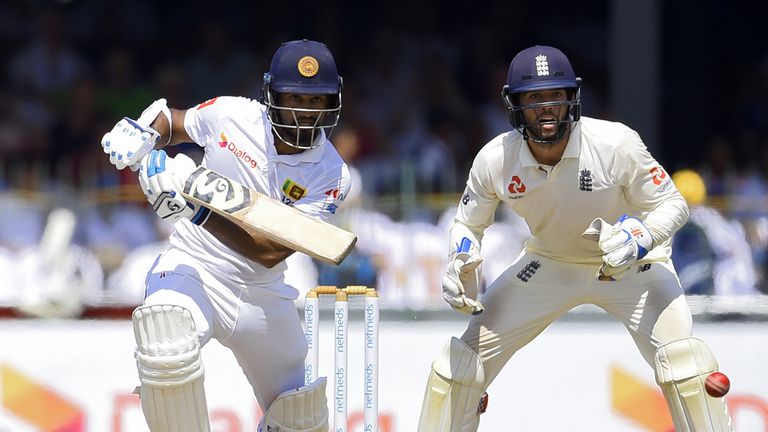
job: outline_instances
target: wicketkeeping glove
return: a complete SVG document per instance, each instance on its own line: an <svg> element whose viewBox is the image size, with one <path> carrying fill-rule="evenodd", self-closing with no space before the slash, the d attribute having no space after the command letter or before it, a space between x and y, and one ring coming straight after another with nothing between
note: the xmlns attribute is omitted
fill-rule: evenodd
<svg viewBox="0 0 768 432"><path fill-rule="evenodd" d="M182 218L187 218L196 225L202 225L210 215L210 210L203 206L187 201L181 193L187 179L197 167L194 161L184 154L179 154L173 158L168 157L164 150L152 150L141 160L139 177L139 181L146 198L160 218L171 222L175 222Z"/></svg>
<svg viewBox="0 0 768 432"><path fill-rule="evenodd" d="M613 225L600 218L594 219L583 235L587 238L597 239L599 247L603 254L603 264L600 269L600 274L615 280L621 279L629 268L639 259L643 258L653 247L652 235L642 222L636 218L624 215Z"/></svg>
<svg viewBox="0 0 768 432"><path fill-rule="evenodd" d="M443 298L456 310L465 313L476 315L484 311L484 306L477 300L467 296L467 288L472 289L474 296L477 296L477 288L479 285L480 278L478 266L482 263L482 258L477 249L472 247L472 243L469 239L465 237L457 249L457 253L449 262L447 270L442 282Z"/></svg>

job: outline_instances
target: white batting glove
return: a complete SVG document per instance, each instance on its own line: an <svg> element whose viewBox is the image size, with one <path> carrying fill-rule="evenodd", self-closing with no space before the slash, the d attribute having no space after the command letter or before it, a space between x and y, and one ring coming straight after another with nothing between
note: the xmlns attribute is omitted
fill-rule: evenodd
<svg viewBox="0 0 768 432"><path fill-rule="evenodd" d="M445 275L442 282L443 297L454 309L463 313L475 315L480 314L484 309L483 305L477 300L467 295L467 288L472 288L474 292L474 296L477 296L477 287L479 286L480 276L478 267L482 263L482 259L476 247L472 247L472 243L469 239L465 237L457 248L457 252L454 257L450 261Z"/></svg>
<svg viewBox="0 0 768 432"><path fill-rule="evenodd" d="M109 159L111 163L121 170L128 166L135 171L138 167L138 162L153 149L160 136L156 131L148 126L143 126L129 118L125 117L114 126L112 130L104 135L101 141L104 152L110 155Z"/></svg>
<svg viewBox="0 0 768 432"><path fill-rule="evenodd" d="M652 235L642 222L636 218L624 215L614 225L610 224L600 218L594 219L583 235L586 237L598 240L598 245L603 254L603 264L600 269L600 275L615 280L620 280L628 269L639 259L643 258L653 247Z"/></svg>
<svg viewBox="0 0 768 432"><path fill-rule="evenodd" d="M197 167L194 161L184 154L179 154L173 158L168 157L164 150L152 150L141 161L140 167L139 180L143 192L155 211L161 219L175 222L182 218L187 218L196 225L202 225L210 215L210 210L203 206L195 204L186 200L181 193L188 178Z"/></svg>

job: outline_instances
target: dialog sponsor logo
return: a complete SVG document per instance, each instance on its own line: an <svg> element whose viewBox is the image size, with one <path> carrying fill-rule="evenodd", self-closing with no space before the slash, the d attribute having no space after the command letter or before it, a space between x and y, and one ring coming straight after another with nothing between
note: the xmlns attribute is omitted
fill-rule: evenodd
<svg viewBox="0 0 768 432"><path fill-rule="evenodd" d="M221 148L225 148L229 151L248 165L253 169L257 168L258 165L256 159L252 157L245 151L237 147L235 143L228 140L225 134L222 132L220 136L221 141L218 143Z"/></svg>

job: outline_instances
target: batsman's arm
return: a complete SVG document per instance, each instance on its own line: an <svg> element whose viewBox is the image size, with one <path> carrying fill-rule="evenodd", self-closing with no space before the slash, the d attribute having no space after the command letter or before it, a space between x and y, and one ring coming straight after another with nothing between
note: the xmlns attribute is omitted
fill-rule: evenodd
<svg viewBox="0 0 768 432"><path fill-rule="evenodd" d="M256 232L249 232L222 216L212 212L209 219L205 224L204 228L212 234L220 241L231 249L250 259L263 265L268 268L272 268L293 254L295 251L270 240Z"/></svg>
<svg viewBox="0 0 768 432"><path fill-rule="evenodd" d="M203 228L213 235L226 246L251 260L258 263L270 269L287 258L296 251L271 240L261 233L252 230L248 231L218 213L211 212ZM184 142L192 142L183 125L177 129L175 126L170 145L174 145ZM174 125L183 124L184 111L172 110ZM167 131L167 121L165 127Z"/></svg>
<svg viewBox="0 0 768 432"><path fill-rule="evenodd" d="M205 207L243 228L259 242L264 238L282 245L290 250L301 252L323 261L337 265L349 254L357 239L354 234L305 213L300 210L243 185L234 180L202 166L187 176L181 196L188 202Z"/></svg>
<svg viewBox="0 0 768 432"><path fill-rule="evenodd" d="M250 233L224 217L212 211L203 227L229 248L252 260L261 264L268 268L272 268L294 253L295 251L270 240L258 233ZM186 142L193 142L184 125L186 110L170 109L172 119L170 123L165 115L159 115L150 126L161 135L157 143L160 148L165 143L170 146ZM170 132L170 140L167 138Z"/></svg>
<svg viewBox="0 0 768 432"><path fill-rule="evenodd" d="M187 180L198 168L195 162L185 154L179 154L172 158L167 156L164 150L153 150L140 161L139 178L140 187L155 212L161 219L174 223L182 219L188 219L191 223L202 227L225 245L249 259L271 268L289 256L295 250L282 245L265 236L254 234L206 206L204 202L190 202L184 195L184 186ZM226 191L217 191L219 199L228 197Z"/></svg>
<svg viewBox="0 0 768 432"><path fill-rule="evenodd" d="M211 212L203 227L225 245L249 259L271 268L283 261L295 251L277 243L256 232L247 232L242 228L219 214ZM165 115L158 115L150 126L161 135L156 148L171 146L187 142L194 142L186 130L184 124L186 110L170 109L172 119L170 123ZM170 140L167 138L170 133Z"/></svg>
<svg viewBox="0 0 768 432"><path fill-rule="evenodd" d="M194 142L185 129L184 122L186 110L170 109L172 120L170 123L165 115L160 115L149 125L160 134L160 138L156 147L156 150L167 145L171 146L187 142ZM168 138L170 133L170 141Z"/></svg>

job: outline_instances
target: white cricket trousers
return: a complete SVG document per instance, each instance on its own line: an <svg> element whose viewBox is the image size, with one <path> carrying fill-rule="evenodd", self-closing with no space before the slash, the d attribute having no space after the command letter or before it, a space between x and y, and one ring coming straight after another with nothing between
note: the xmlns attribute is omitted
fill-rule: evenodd
<svg viewBox="0 0 768 432"><path fill-rule="evenodd" d="M304 362L307 351L306 341L300 319L294 301L265 288L239 285L217 278L198 264L187 254L174 248L170 248L158 258L148 276L144 305L167 304L182 306L190 311L194 320L201 345L205 345L212 337L231 350L250 383L260 406L265 412L280 393L304 385ZM217 366L205 364L206 369Z"/></svg>
<svg viewBox="0 0 768 432"><path fill-rule="evenodd" d="M691 336L692 330L692 316L673 266L670 262L632 267L620 281L600 281L595 277L599 266L558 262L532 253L525 252L502 275L493 282L480 297L486 311L472 318L461 339L478 353L485 370L486 386L490 384L513 354L531 341L556 319L575 307L584 304L595 304L621 321L629 331L646 362L653 367L655 350L662 344Z"/></svg>

